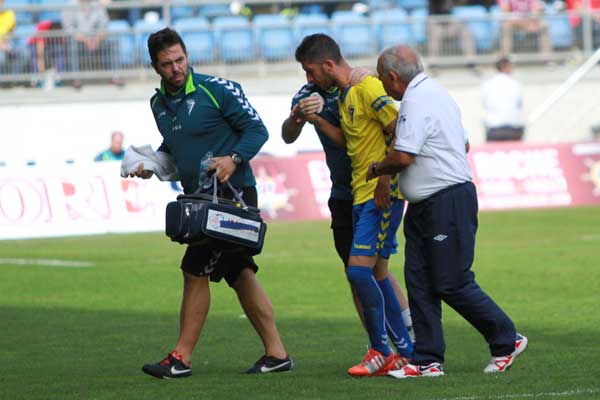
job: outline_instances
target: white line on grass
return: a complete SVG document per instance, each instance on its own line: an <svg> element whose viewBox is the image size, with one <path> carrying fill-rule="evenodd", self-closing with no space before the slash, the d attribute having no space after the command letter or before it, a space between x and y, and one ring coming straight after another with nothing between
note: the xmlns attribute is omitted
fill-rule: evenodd
<svg viewBox="0 0 600 400"><path fill-rule="evenodd" d="M95 263L83 261L74 261L55 259L33 259L11 258L0 258L0 265L11 265L28 266L32 265L36 266L59 267L78 268L82 268L93 267Z"/></svg>
<svg viewBox="0 0 600 400"><path fill-rule="evenodd" d="M581 389L559 392L528 393L518 394L493 395L485 396L466 396L446 398L438 398L434 400L494 400L513 399L528 398L551 397L562 398L580 396L584 395L599 394L600 392L600 388L591 388L589 389Z"/></svg>
<svg viewBox="0 0 600 400"><path fill-rule="evenodd" d="M582 240L587 241L596 241L600 240L600 235L583 235L581 238Z"/></svg>

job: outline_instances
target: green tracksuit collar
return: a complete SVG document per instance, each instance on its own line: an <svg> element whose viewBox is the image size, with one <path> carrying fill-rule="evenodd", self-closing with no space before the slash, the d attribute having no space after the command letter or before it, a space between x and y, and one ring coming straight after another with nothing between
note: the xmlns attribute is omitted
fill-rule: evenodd
<svg viewBox="0 0 600 400"><path fill-rule="evenodd" d="M210 90L199 82L194 83L194 72L191 67L188 78L186 82L185 89L185 96L196 92L196 84L203 90L217 109L221 108L218 102ZM153 108L159 96L166 97L167 93L165 86L163 81L161 79L161 85L160 89L156 89L158 96L153 100L152 105ZM183 88L175 94L175 95L179 93ZM166 100L165 102L167 105L168 103Z"/></svg>
<svg viewBox="0 0 600 400"><path fill-rule="evenodd" d="M193 69L191 68L189 69L189 73L185 86L185 94L186 96L196 91L196 89L193 80ZM161 94L166 95L167 93L163 80L161 80L161 86L159 90ZM179 91L177 91L175 94L179 93Z"/></svg>

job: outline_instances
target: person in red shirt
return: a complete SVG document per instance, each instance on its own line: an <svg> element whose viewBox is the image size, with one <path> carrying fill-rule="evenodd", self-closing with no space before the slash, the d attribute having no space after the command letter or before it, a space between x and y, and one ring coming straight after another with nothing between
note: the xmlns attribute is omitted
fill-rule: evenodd
<svg viewBox="0 0 600 400"><path fill-rule="evenodd" d="M65 38L57 32L52 31L62 31L62 23L54 21L45 20L40 22L36 26L36 30L33 36L28 39L27 44L32 47L33 68L34 72L40 73L44 73L48 70L53 68L58 72L64 71L65 59Z"/></svg>
<svg viewBox="0 0 600 400"><path fill-rule="evenodd" d="M512 14L504 19L502 23L502 34L501 47L503 54L508 55L513 51L513 36L515 32L519 32L527 34L534 33L538 34L539 47L542 53L547 54L552 51L549 36L547 25L542 17L543 11L543 3L539 0L499 0L499 5L503 13L508 13Z"/></svg>
<svg viewBox="0 0 600 400"><path fill-rule="evenodd" d="M592 27L592 45L594 49L600 47L600 0L566 0L566 7L569 12L569 18L572 28L573 28L580 46L582 48L584 43L583 38L583 26L581 13L589 11L591 13Z"/></svg>

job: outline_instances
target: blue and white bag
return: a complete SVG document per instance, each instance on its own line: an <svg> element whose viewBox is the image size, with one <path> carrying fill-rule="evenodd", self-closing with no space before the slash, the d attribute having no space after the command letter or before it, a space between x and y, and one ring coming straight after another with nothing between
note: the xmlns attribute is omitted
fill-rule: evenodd
<svg viewBox="0 0 600 400"><path fill-rule="evenodd" d="M259 254L262 249L267 227L260 215L260 209L246 205L239 193L227 181L227 184L235 196L235 201L225 199L217 197L217 179L213 175L213 196L205 193L183 194L178 196L177 200L168 204L166 210L166 234L172 240L182 244L206 244L216 249L233 252L240 251L245 251L251 255Z"/></svg>

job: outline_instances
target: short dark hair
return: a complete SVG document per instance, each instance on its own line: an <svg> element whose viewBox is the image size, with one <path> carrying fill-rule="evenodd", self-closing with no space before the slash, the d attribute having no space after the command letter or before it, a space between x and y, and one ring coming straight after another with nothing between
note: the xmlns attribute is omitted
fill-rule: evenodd
<svg viewBox="0 0 600 400"><path fill-rule="evenodd" d="M167 27L150 35L147 42L148 46L149 54L153 65L156 65L158 53L165 49L178 44L182 47L183 51L187 54L186 48L184 43L182 39L178 33L174 30Z"/></svg>
<svg viewBox="0 0 600 400"><path fill-rule="evenodd" d="M512 63L511 62L509 58L505 56L506 57L501 57L496 63L496 68L499 72L500 71L507 65Z"/></svg>
<svg viewBox="0 0 600 400"><path fill-rule="evenodd" d="M302 41L296 50L295 55L296 60L301 63L322 63L328 59L333 60L337 65L342 59L340 49L336 41L326 34L318 33L304 37Z"/></svg>

